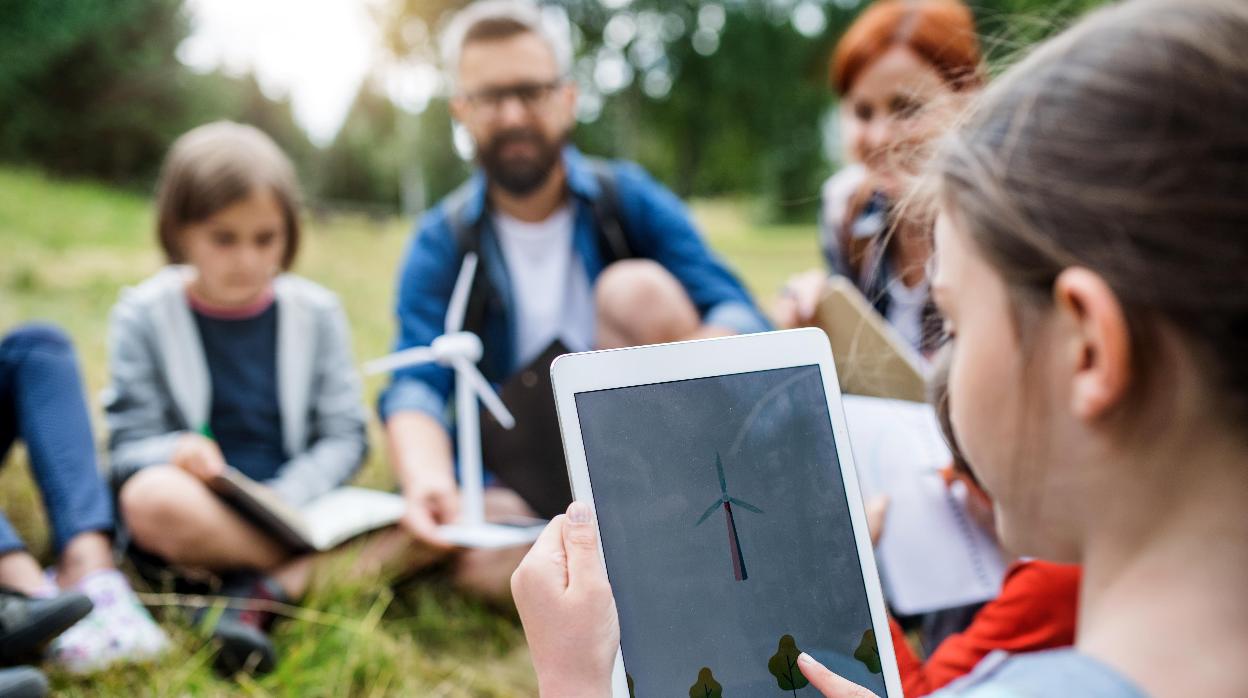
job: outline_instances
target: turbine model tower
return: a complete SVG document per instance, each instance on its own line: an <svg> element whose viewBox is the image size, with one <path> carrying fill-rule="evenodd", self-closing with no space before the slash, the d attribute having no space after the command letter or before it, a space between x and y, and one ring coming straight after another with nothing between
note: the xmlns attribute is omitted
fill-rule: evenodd
<svg viewBox="0 0 1248 698"><path fill-rule="evenodd" d="M429 347L409 348L367 363L363 370L369 375L388 372L423 363L434 363L454 369L458 460L462 494L461 519L458 524L443 526L440 530L450 542L477 546L479 541L494 541L494 545L502 545L515 538L515 543L530 542L537 536L516 527L491 525L485 522L478 400L487 408L504 428L511 429L516 424L512 415L476 366L483 353L482 341L474 334L462 329L473 279L478 265L478 256L470 251L465 256L453 289L446 316L443 335L434 339Z"/></svg>
<svg viewBox="0 0 1248 698"><path fill-rule="evenodd" d="M711 505L700 518L694 526L699 526L709 518L717 509L722 507L725 513L728 533L728 538L735 579L743 582L748 576L738 535L733 510L734 504L743 509L759 514L765 513L760 509L739 499L729 496L727 489L725 476L720 455L716 453L716 466L721 495L720 499Z"/></svg>

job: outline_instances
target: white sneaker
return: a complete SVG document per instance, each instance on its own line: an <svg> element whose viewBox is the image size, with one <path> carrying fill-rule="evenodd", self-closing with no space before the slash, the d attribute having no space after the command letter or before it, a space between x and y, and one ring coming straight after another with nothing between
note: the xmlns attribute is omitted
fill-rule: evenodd
<svg viewBox="0 0 1248 698"><path fill-rule="evenodd" d="M169 639L138 599L125 577L116 569L96 571L82 579L75 587L93 601L94 610L55 640L50 647L51 659L73 673L91 673L117 663L140 662L157 658L169 648Z"/></svg>

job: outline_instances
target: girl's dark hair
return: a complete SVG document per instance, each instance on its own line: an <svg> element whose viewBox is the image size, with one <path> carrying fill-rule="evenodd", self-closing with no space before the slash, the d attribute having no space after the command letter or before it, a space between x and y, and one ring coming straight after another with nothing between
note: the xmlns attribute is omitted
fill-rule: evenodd
<svg viewBox="0 0 1248 698"><path fill-rule="evenodd" d="M973 474L956 438L952 424L948 385L951 354L951 346L945 345L938 350L931 360L931 371L928 381L928 400L933 408L944 440L950 451L953 469L967 475L978 485L978 481Z"/></svg>
<svg viewBox="0 0 1248 698"><path fill-rule="evenodd" d="M186 225L203 221L217 212L246 198L259 189L269 189L280 203L285 219L285 251L281 262L283 269L289 269L297 254L300 240L299 195L296 176L291 162L271 138L252 126L226 121L218 121L195 128L178 138L165 159L158 182L156 199L158 240L170 264L184 262L180 236Z"/></svg>
<svg viewBox="0 0 1248 698"><path fill-rule="evenodd" d="M937 189L942 204L1010 287L1020 331L1028 329L1027 312L1052 302L1052 286L1062 270L1075 266L1093 270L1108 283L1124 308L1132 334L1133 366L1143 387L1159 376L1165 336L1177 336L1202 369L1221 410L1240 426L1248 423L1248 3L1243 0L1135 0L1099 10L1064 35L1044 45L988 87L966 123L945 141L936 160Z"/></svg>

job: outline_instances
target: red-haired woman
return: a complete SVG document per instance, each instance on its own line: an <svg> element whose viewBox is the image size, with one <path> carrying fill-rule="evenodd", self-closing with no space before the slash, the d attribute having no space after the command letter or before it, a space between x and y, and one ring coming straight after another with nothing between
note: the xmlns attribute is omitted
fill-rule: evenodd
<svg viewBox="0 0 1248 698"><path fill-rule="evenodd" d="M925 265L931 253L930 232L925 225L908 224L893 211L927 143L951 120L952 110L964 94L982 85L981 53L971 10L959 0L882 0L869 6L845 33L834 51L830 79L840 99L842 145L850 164L828 180L823 187L820 219L821 245L829 273L848 276L905 340L915 347L929 352L940 335L929 296ZM784 327L809 323L827 277L823 270L813 270L792 279L776 309L777 322Z"/></svg>

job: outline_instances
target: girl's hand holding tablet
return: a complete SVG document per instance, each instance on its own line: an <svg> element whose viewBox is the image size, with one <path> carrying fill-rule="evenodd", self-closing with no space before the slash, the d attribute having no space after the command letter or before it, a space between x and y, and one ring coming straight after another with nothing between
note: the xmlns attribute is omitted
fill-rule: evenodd
<svg viewBox="0 0 1248 698"><path fill-rule="evenodd" d="M597 528L588 505L574 501L567 514L555 517L512 576L512 591L538 675L540 694L543 698L610 698L612 666L619 643L619 629L616 607L598 550ZM803 652L797 664L806 677L826 698L874 698L875 694L836 675Z"/></svg>
<svg viewBox="0 0 1248 698"><path fill-rule="evenodd" d="M585 503L573 502L567 513L552 520L513 575L511 582L513 594L538 674L540 694L544 698L610 698L613 663L619 647L619 628L616 608L605 569L599 554L597 529L590 509Z"/></svg>

